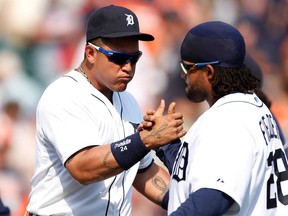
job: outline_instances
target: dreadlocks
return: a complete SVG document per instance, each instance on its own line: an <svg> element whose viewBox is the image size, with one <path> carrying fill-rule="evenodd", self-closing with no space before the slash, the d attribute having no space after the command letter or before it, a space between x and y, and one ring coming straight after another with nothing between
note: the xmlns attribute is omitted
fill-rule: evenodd
<svg viewBox="0 0 288 216"><path fill-rule="evenodd" d="M243 92L241 93L255 92L258 87L260 84L259 79L258 79L251 75L251 73L249 69L244 65L239 69L240 68L228 68L214 66L215 73L215 75L212 80L212 85L213 95L215 99L218 99L228 94L235 92Z"/></svg>

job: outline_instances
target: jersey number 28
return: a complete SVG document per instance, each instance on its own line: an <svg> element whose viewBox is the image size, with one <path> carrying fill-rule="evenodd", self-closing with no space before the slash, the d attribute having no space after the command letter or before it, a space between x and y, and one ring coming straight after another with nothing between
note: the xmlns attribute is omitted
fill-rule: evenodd
<svg viewBox="0 0 288 216"><path fill-rule="evenodd" d="M271 174L270 177L267 182L267 209L276 208L277 206L277 199L284 205L288 205L288 194L283 194L283 186L280 184L288 180L288 168L287 161L285 157L285 153L281 149L277 149L273 155L273 152L270 152L267 162L269 167L272 166L275 172ZM271 189L275 183L275 174L277 179L276 184L277 192L278 196L276 198L276 193L272 194L271 193ZM278 166L282 164L284 165L282 166Z"/></svg>

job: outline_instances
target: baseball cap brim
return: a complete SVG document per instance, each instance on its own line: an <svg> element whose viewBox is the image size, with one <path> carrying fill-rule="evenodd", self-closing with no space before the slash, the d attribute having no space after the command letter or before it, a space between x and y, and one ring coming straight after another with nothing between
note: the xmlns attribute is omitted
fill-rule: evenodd
<svg viewBox="0 0 288 216"><path fill-rule="evenodd" d="M114 38L131 37L135 37L139 40L144 41L153 41L154 39L154 37L152 35L144 33L130 32L116 32L118 33L113 33L102 35L100 35L100 37L107 38Z"/></svg>

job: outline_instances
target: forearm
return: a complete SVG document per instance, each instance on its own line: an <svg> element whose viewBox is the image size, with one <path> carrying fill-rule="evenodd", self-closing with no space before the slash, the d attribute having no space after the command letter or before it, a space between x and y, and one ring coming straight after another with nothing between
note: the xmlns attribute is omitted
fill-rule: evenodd
<svg viewBox="0 0 288 216"><path fill-rule="evenodd" d="M133 185L138 192L139 192L151 201L156 204L160 206L161 206L163 198L168 190L170 177L168 173L161 167L153 163L153 164L148 170L143 173L138 173L134 181Z"/></svg>
<svg viewBox="0 0 288 216"><path fill-rule="evenodd" d="M66 161L65 166L72 176L78 181L82 184L88 184L92 182L104 180L108 178L116 175L122 172L123 170L117 162L112 154L110 144L107 145L88 147L79 151L73 155Z"/></svg>
<svg viewBox="0 0 288 216"><path fill-rule="evenodd" d="M128 170L129 169L143 158L150 150L143 143L139 133L135 133L122 139L112 143L100 146L88 147L76 153L68 159L65 165L68 170L72 176L82 184L88 184L97 181L101 181L108 178L118 174L124 170ZM145 133L144 131L141 133Z"/></svg>

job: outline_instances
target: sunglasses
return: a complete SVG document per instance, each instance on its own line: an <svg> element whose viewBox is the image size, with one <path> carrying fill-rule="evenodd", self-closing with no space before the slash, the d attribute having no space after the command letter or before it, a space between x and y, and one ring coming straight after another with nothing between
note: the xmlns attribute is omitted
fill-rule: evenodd
<svg viewBox="0 0 288 216"><path fill-rule="evenodd" d="M221 62L219 61L213 61L209 62L198 63L190 64L185 64L184 62L180 62L180 64L181 68L185 75L187 75L189 70L192 68L199 68L204 67L208 65L218 64Z"/></svg>
<svg viewBox="0 0 288 216"><path fill-rule="evenodd" d="M122 65L127 63L129 62L132 64L130 65L135 65L143 53L140 51L133 53L127 53L118 51L110 50L106 50L93 44L89 42L88 44L92 46L98 51L102 53L108 57L109 61L110 61L118 65Z"/></svg>

